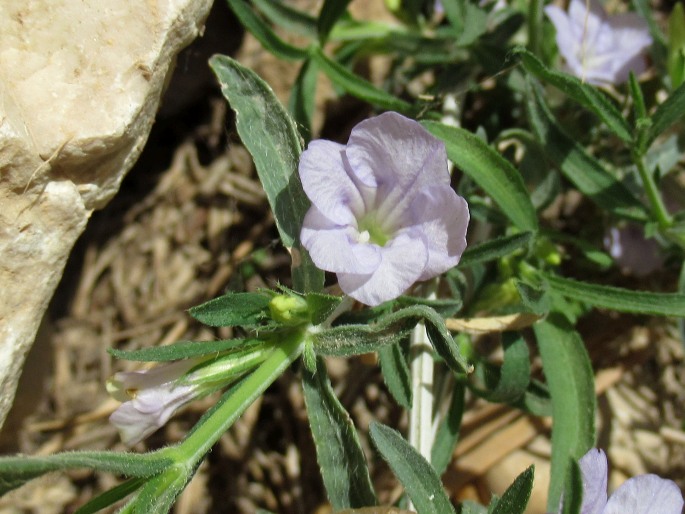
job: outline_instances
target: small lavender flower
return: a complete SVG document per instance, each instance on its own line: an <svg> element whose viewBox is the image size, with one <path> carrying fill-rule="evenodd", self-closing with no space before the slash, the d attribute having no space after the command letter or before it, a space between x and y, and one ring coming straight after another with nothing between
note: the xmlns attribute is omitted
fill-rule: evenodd
<svg viewBox="0 0 685 514"><path fill-rule="evenodd" d="M652 474L642 475L628 479L607 500L607 477L608 467L606 455L602 450L592 449L579 461L583 482L583 497L581 509L581 514L681 514L684 502L681 491L673 481L661 478Z"/></svg>
<svg viewBox="0 0 685 514"><path fill-rule="evenodd" d="M626 13L608 16L598 0L589 0L589 11L586 7L586 0L571 0L567 13L558 7L552 5L545 8L545 12L556 28L556 40L558 48L572 74L592 84L619 84L627 81L630 71L639 74L646 70L645 53L652 42L647 23L635 13Z"/></svg>
<svg viewBox="0 0 685 514"><path fill-rule="evenodd" d="M347 146L325 140L313 140L300 158L299 171L304 190L313 204L304 219L300 240L319 268L336 273L341 288L346 294L367 305L374 306L397 297L417 281L427 280L448 270L458 263L466 245L465 235L469 219L467 203L451 189L444 144L430 134L418 123L396 113L388 112L360 123L352 130Z"/></svg>
<svg viewBox="0 0 685 514"><path fill-rule="evenodd" d="M107 383L108 392L117 400L124 402L110 417L110 422L116 426L124 443L130 446L138 443L163 426L178 409L198 396L199 384L181 384L180 380L191 368L197 364L197 360L185 360L157 366L147 370L116 373Z"/></svg>
<svg viewBox="0 0 685 514"><path fill-rule="evenodd" d="M645 237L644 228L636 224L627 224L621 227L610 227L604 239L604 244L612 257L624 273L630 274L640 277L646 276L662 267L664 259L662 249L655 239L649 239Z"/></svg>

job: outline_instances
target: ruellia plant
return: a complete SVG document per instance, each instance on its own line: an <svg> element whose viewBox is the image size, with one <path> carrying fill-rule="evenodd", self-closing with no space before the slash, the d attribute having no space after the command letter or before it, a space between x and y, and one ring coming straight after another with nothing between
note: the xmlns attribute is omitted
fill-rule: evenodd
<svg viewBox="0 0 685 514"><path fill-rule="evenodd" d="M674 318L682 334L685 314L685 195L682 191L685 99L685 16L681 5L657 14L646 0L636 0L617 14L596 0L544 5L544 1L386 0L394 22L358 19L349 14L349 0L324 0L316 17L279 0L227 0L238 20L268 51L300 69L286 108L262 78L229 56L215 55L209 63L235 116L235 128L254 161L284 247L292 258L291 277L278 287L251 292L233 291L189 310L189 315L210 327L237 327L240 339L186 342L131 351L109 350L115 358L156 364L142 371L116 373L106 384L111 395L123 403L110 417L126 444L136 444L164 425L179 408L196 399L222 390L220 397L181 442L148 453L74 452L43 456L12 456L0 458L0 490L5 493L47 472L86 467L118 474L126 480L78 509L83 514L119 504L121 513L167 513L217 440L288 367L297 367L325 490L334 511L391 512L391 507L424 513L524 513L535 477L532 465L488 505L453 501L440 481L457 443L467 396L552 419L552 450L547 512L680 514L684 501L676 483L651 474L632 478L608 497L606 455L596 447L593 367L577 323L592 309ZM369 437L406 492L397 505L380 507L356 427L330 386L326 357L348 358L374 352L392 399L408 411L408 434L374 421ZM312 138L316 91L324 74L339 94L354 96L369 113L342 142ZM382 85L375 85L358 73L355 64L380 53L391 63ZM672 279L668 290L625 287L620 280L628 274L638 279L657 271ZM582 205L583 219L573 222L549 211L571 193ZM495 361L479 353L478 334L489 333L501 346L501 358ZM300 46L285 41L286 32L299 35ZM539 373L530 365L534 356L543 363Z"/></svg>

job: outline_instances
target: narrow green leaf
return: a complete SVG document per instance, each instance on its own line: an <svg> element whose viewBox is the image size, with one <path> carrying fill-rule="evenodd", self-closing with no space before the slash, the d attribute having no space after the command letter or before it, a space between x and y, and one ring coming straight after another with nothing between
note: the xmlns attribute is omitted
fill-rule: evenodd
<svg viewBox="0 0 685 514"><path fill-rule="evenodd" d="M658 136L675 123L682 120L685 115L685 82L673 91L665 101L658 106L652 117L652 122L646 144L651 144Z"/></svg>
<svg viewBox="0 0 685 514"><path fill-rule="evenodd" d="M312 374L303 369L303 391L311 429L317 452L317 458L330 502L335 510L377 505L377 500L375 495L362 449L354 426L347 412L334 394L327 375L325 362L319 358L316 367L316 373Z"/></svg>
<svg viewBox="0 0 685 514"><path fill-rule="evenodd" d="M124 513L139 514L168 514L171 510L176 499L182 491L194 473L194 470L185 470L183 466L177 465L166 470L160 474L147 481L143 487L136 494L124 507L120 512Z"/></svg>
<svg viewBox="0 0 685 514"><path fill-rule="evenodd" d="M503 332L502 337L502 344L504 351L504 358L502 366L498 369L492 366L483 367L484 379L488 387L487 391L476 389L476 393L491 402L504 403L512 403L522 398L528 388L530 381L530 358L527 344L520 334L513 332Z"/></svg>
<svg viewBox="0 0 685 514"><path fill-rule="evenodd" d="M598 307L615 310L621 312L662 316L685 317L685 294L679 293L660 293L632 290L583 282L570 279L551 274L543 274L553 291L563 296Z"/></svg>
<svg viewBox="0 0 685 514"><path fill-rule="evenodd" d="M495 260L508 255L519 249L524 248L530 243L534 235L532 232L523 232L521 233L500 237L476 245L467 247L459 263L459 267L467 267L476 264Z"/></svg>
<svg viewBox="0 0 685 514"><path fill-rule="evenodd" d="M475 135L461 128L448 126L438 122L424 121L422 123L426 129L445 143L449 159L475 181L497 203L504 214L521 230L535 232L538 227L536 213L519 172L505 159L492 148Z"/></svg>
<svg viewBox="0 0 685 514"><path fill-rule="evenodd" d="M400 345L397 342L383 347L378 350L379 361L382 373L383 379L389 391L397 403L402 407L406 409L411 409L411 386L410 371Z"/></svg>
<svg viewBox="0 0 685 514"><path fill-rule="evenodd" d="M561 514L581 514L583 494L583 483L582 472L577 460L571 459L570 458L568 474L564 490Z"/></svg>
<svg viewBox="0 0 685 514"><path fill-rule="evenodd" d="M78 509L74 514L93 514L113 504L139 489L147 480L143 478L135 478L126 481L111 489L106 491L89 501Z"/></svg>
<svg viewBox="0 0 685 514"><path fill-rule="evenodd" d="M453 317L462 308L463 303L460 297L440 299L431 299L415 296L409 296L403 295L396 299L395 304L401 307L405 307L417 305L423 305L431 308L444 318Z"/></svg>
<svg viewBox="0 0 685 514"><path fill-rule="evenodd" d="M280 0L252 0L252 2L264 15L271 22L289 31L306 37L313 38L317 38L317 22L316 18L304 12L295 9L287 5Z"/></svg>
<svg viewBox="0 0 685 514"><path fill-rule="evenodd" d="M230 7L243 26L262 44L262 46L277 57L284 60L300 60L306 58L307 51L289 44L278 37L275 33L249 6L244 0L227 0Z"/></svg>
<svg viewBox="0 0 685 514"><path fill-rule="evenodd" d="M332 29L335 24L345 12L351 0L325 0L319 14L317 26L320 44L323 46L327 40Z"/></svg>
<svg viewBox="0 0 685 514"><path fill-rule="evenodd" d="M532 490L534 478L534 466L530 466L516 478L512 484L504 493L499 500L494 508L489 512L492 514L522 514L525 512Z"/></svg>
<svg viewBox="0 0 685 514"><path fill-rule="evenodd" d="M311 50L311 56L316 61L320 68L329 78L334 84L352 95L383 109L401 112L401 113L412 114L417 110L410 104L382 90L377 88L371 83L356 75L343 66L327 57L320 48L316 47Z"/></svg>
<svg viewBox="0 0 685 514"><path fill-rule="evenodd" d="M553 85L584 107L596 114L622 141L631 144L633 139L630 127L618 108L600 91L595 87L567 74L548 69L539 59L523 47L517 47L511 52L520 58L526 70L540 79Z"/></svg>
<svg viewBox="0 0 685 514"><path fill-rule="evenodd" d="M451 461L457 443L459 439L459 435L465 404L465 388L463 384L457 383L453 388L449 406L445 416L438 429L431 452L431 463L438 475L442 475Z"/></svg>
<svg viewBox="0 0 685 514"><path fill-rule="evenodd" d="M673 8L669 16L668 25L668 44L667 67L671 81L672 88L678 88L685 80L685 8L682 3L676 3Z"/></svg>
<svg viewBox="0 0 685 514"><path fill-rule="evenodd" d="M595 431L594 417L596 402L594 391L594 378L590 360L582 340L578 334L563 316L555 313L533 326L552 400L553 413L551 474L547 507L548 512L557 512L568 473L569 459L578 460L594 445Z"/></svg>
<svg viewBox="0 0 685 514"><path fill-rule="evenodd" d="M238 349L245 349L262 341L256 340L232 339L234 340L202 341L180 341L169 345L156 347L150 347L129 351L110 348L106 351L117 359L133 361L150 362L166 362L203 356Z"/></svg>
<svg viewBox="0 0 685 514"><path fill-rule="evenodd" d="M60 453L44 457L13 456L0 458L0 496L11 490L16 488L31 480L49 472L70 469L85 468L114 473L130 477L146 477L158 473L173 463L171 459L158 454L139 454L102 451L104 452L76 452Z"/></svg>
<svg viewBox="0 0 685 514"><path fill-rule="evenodd" d="M470 368L450 333L445 326L444 319L431 308L421 305L404 308L392 313L382 315L369 324L343 325L311 333L310 336L317 354L327 356L350 356L379 350L382 346L398 342L401 338L406 337L416 324L422 321L425 323L429 338L438 354L455 373L464 373Z"/></svg>
<svg viewBox="0 0 685 514"><path fill-rule="evenodd" d="M617 216L637 221L645 221L649 218L644 207L627 188L602 167L600 163L587 153L582 147L563 132L545 104L540 88L529 82L527 86L529 100L527 103L529 119L547 157L578 189L602 208L608 210Z"/></svg>
<svg viewBox="0 0 685 514"><path fill-rule="evenodd" d="M370 435L376 447L404 487L416 510L422 514L446 514L455 512L454 508L446 495L439 477L433 468L415 449L410 446L398 432L391 428L377 422L372 422L370 426Z"/></svg>
<svg viewBox="0 0 685 514"><path fill-rule="evenodd" d="M272 297L269 293L230 292L222 296L214 299L197 306L190 308L188 312L191 316L205 325L217 327L227 326L254 326L268 318L268 306Z"/></svg>
<svg viewBox="0 0 685 514"><path fill-rule="evenodd" d="M286 248L293 248L293 284L296 289L304 292L319 291L323 286L324 273L314 266L307 252L299 243L299 232L310 203L304 192L297 172L299 159L302 148L297 128L269 86L253 72L229 57L218 55L210 58L210 65L218 78L225 96L236 114L236 126L241 139L251 154L274 215L281 239Z"/></svg>
<svg viewBox="0 0 685 514"><path fill-rule="evenodd" d="M318 68L315 63L310 58L303 62L299 73L292 87L289 99L289 108L304 140L307 141L311 139L312 122L315 108L316 90L318 74Z"/></svg>

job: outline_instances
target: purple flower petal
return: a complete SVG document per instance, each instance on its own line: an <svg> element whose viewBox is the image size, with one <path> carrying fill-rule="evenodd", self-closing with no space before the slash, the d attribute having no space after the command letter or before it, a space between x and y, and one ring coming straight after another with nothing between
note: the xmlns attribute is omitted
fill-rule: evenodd
<svg viewBox="0 0 685 514"><path fill-rule="evenodd" d="M602 450L592 449L578 461L581 469L583 482L583 497L581 509L581 514L603 514L607 500L607 479L608 467L606 455Z"/></svg>
<svg viewBox="0 0 685 514"><path fill-rule="evenodd" d="M381 263L380 246L367 244L357 244L359 234L357 228L350 225L336 225L314 206L306 213L300 237L302 243L309 252L312 259L319 268L336 273L357 273L364 274L373 273Z"/></svg>
<svg viewBox="0 0 685 514"><path fill-rule="evenodd" d="M418 280L429 279L456 265L465 247L465 235L469 217L466 202L451 189L444 144L430 134L418 123L396 113L386 113L374 118L363 121L353 129L347 146L324 142L312 142L300 163L300 176L305 190L313 204L304 219L300 239L318 268L337 273L340 286L345 293L368 305L376 305L399 296Z"/></svg>
<svg viewBox="0 0 685 514"><path fill-rule="evenodd" d="M681 491L675 483L670 480L664 479L652 474L648 474L631 478L619 487L611 496L602 514L681 514L683 506L683 499Z"/></svg>
<svg viewBox="0 0 685 514"><path fill-rule="evenodd" d="M469 220L468 206L465 200L454 192L451 187L438 185L423 189L413 200L411 207L417 228L424 234L428 244L428 263L418 280L426 280L450 269L457 265L467 245L465 236Z"/></svg>
<svg viewBox="0 0 685 514"><path fill-rule="evenodd" d="M299 171L305 192L315 206L329 219L340 224L348 224L354 221L354 211L359 211L363 209L363 201L359 191L348 175L343 163L342 152L346 149L344 145L324 140L314 140L309 143L308 148L300 156Z"/></svg>
<svg viewBox="0 0 685 514"><path fill-rule="evenodd" d="M196 396L196 387L188 385L181 385L165 384L154 388L140 390L134 398L124 403L112 413L109 419L118 429L123 442L128 445L135 445L164 425L177 410Z"/></svg>
<svg viewBox="0 0 685 514"><path fill-rule="evenodd" d="M596 0L590 0L588 11L584 0L571 0L567 13L554 6L545 7L545 12L555 26L557 46L570 72L581 79L594 84L618 84L626 81L631 70L638 75L646 69L645 53L652 42L646 22L635 13L620 14L615 16L607 16L601 4Z"/></svg>
<svg viewBox="0 0 685 514"><path fill-rule="evenodd" d="M422 275L428 260L428 252L423 234L415 231L405 231L399 234L380 251L382 260L377 269L371 274L338 273L339 286L345 293L366 305L375 306L401 295Z"/></svg>

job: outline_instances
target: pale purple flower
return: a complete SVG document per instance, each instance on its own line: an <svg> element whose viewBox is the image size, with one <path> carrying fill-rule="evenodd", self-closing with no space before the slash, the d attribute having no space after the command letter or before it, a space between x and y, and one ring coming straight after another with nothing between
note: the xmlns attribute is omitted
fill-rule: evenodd
<svg viewBox="0 0 685 514"><path fill-rule="evenodd" d="M604 241L605 246L623 272L640 277L645 276L661 268L663 264L663 254L660 246L655 239L649 239L645 237L644 228L636 224L627 224L621 227L611 227L605 236Z"/></svg>
<svg viewBox="0 0 685 514"><path fill-rule="evenodd" d="M304 190L313 204L304 219L300 239L318 268L336 273L341 289L356 300L371 306L396 298L416 282L433 278L458 264L466 245L465 235L469 219L467 203L451 189L445 145L426 131L419 123L396 113L388 112L360 123L352 130L347 146L326 140L313 140L300 158L299 171Z"/></svg>
<svg viewBox="0 0 685 514"><path fill-rule="evenodd" d="M607 493L607 480L608 467L606 455L602 450L592 449L579 461L583 482L583 497L581 509L581 514L681 514L683 506L683 499L681 491L673 481L661 478L653 474L640 475L629 479L625 482L608 498Z"/></svg>
<svg viewBox="0 0 685 514"><path fill-rule="evenodd" d="M124 402L110 417L110 422L116 426L124 443L128 445L133 445L141 441L164 425L175 412L184 405L197 397L199 392L199 385L180 383L181 378L196 364L197 360L184 360L167 364L163 364L147 370L117 373L107 383L108 392L117 400Z"/></svg>
<svg viewBox="0 0 685 514"><path fill-rule="evenodd" d="M598 0L588 0L590 10L586 10L586 0L571 0L567 13L558 7L552 5L545 7L545 12L556 28L556 40L558 48L570 72L590 84L619 84L626 81L631 70L637 75L646 70L646 52L652 42L647 23L635 13L625 13L608 16Z"/></svg>

